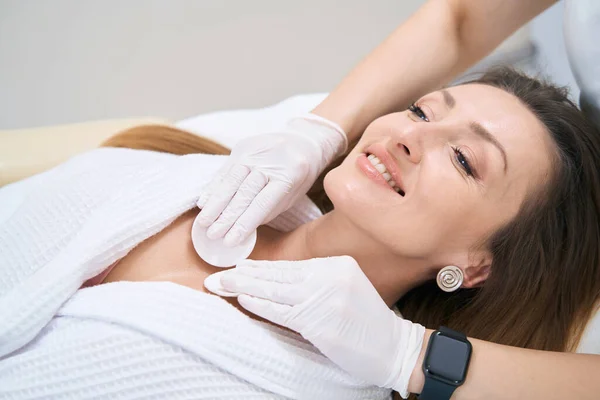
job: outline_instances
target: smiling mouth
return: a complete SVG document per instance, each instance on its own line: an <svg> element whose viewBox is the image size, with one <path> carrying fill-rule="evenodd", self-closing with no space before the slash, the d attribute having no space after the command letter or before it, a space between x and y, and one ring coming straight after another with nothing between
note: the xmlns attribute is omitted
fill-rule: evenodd
<svg viewBox="0 0 600 400"><path fill-rule="evenodd" d="M395 181L393 181L391 174L387 170L384 164L374 155L370 153L366 153L367 158L374 167L381 175L386 181L390 187L403 197L405 196L405 192L401 188L397 186Z"/></svg>

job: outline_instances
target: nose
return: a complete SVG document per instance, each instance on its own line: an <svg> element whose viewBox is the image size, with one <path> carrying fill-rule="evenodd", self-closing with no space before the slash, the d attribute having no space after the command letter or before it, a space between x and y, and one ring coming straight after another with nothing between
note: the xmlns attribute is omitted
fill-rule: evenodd
<svg viewBox="0 0 600 400"><path fill-rule="evenodd" d="M423 133L419 131L421 127L415 126L421 124L416 124L412 126L406 127L396 134L393 139L397 148L401 154L404 154L405 158L410 162L416 164L420 163L423 150Z"/></svg>

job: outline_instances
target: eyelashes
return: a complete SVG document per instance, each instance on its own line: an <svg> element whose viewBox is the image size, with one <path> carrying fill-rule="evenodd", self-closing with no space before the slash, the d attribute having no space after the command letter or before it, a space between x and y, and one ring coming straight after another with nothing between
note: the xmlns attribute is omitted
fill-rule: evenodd
<svg viewBox="0 0 600 400"><path fill-rule="evenodd" d="M457 147L452 148L455 154L457 162L458 162L465 171L466 172L468 176L475 177L474 171L473 171L467 158L461 150Z"/></svg>
<svg viewBox="0 0 600 400"><path fill-rule="evenodd" d="M430 122L428 118L421 108L414 103L409 106L409 110L419 118L426 122Z"/></svg>
<svg viewBox="0 0 600 400"><path fill-rule="evenodd" d="M468 159L459 147L451 147L454 152L456 160L467 175L471 177L475 177L475 172L470 163ZM421 107L413 103L407 109L420 119L426 122L430 122L427 116L424 112Z"/></svg>

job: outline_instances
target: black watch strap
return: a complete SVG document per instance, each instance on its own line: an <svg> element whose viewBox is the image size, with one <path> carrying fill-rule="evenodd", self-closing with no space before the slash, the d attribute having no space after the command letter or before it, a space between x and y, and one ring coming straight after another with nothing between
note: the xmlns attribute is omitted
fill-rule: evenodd
<svg viewBox="0 0 600 400"><path fill-rule="evenodd" d="M421 393L418 397L419 400L445 400L450 399L452 395L456 388L456 386L452 385L433 379L426 379Z"/></svg>
<svg viewBox="0 0 600 400"><path fill-rule="evenodd" d="M442 333L444 333L443 334L454 338L460 340L464 340L468 339L466 335L460 332L451 329L444 326L439 326L441 327L437 330Z"/></svg>

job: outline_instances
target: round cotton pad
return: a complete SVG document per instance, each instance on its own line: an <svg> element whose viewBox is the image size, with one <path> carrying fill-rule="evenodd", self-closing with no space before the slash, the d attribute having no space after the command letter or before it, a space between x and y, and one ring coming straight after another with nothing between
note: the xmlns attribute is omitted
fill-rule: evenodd
<svg viewBox="0 0 600 400"><path fill-rule="evenodd" d="M228 272L226 271L217 272L210 275L204 280L204 286L211 292L223 297L236 297L240 294L225 290L222 286L220 282L220 278L222 274Z"/></svg>
<svg viewBox="0 0 600 400"><path fill-rule="evenodd" d="M226 246L221 239L214 240L210 239L205 235L208 228L201 227L195 220L192 227L191 237L193 245L197 253L203 260L212 265L218 267L231 267L244 260L250 255L256 243L257 235L256 230L244 241L240 245L233 247Z"/></svg>

